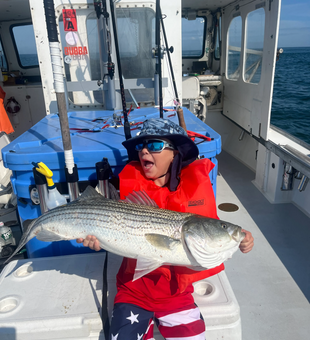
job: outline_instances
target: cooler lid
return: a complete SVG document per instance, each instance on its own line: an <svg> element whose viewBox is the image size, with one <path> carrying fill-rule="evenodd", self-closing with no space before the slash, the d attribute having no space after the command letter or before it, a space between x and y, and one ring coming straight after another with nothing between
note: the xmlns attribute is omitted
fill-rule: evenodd
<svg viewBox="0 0 310 340"><path fill-rule="evenodd" d="M0 339L7 338L8 332L14 328L16 339L32 340L51 339L87 339L92 335L99 335L102 329L101 312L102 290L102 275L105 253L101 252L98 253L63 256L12 261L5 267L0 276Z"/></svg>

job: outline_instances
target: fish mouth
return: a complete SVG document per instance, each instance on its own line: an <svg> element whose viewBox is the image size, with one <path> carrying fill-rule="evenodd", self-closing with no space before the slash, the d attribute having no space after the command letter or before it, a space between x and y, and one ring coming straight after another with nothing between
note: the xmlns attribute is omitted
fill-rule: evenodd
<svg viewBox="0 0 310 340"><path fill-rule="evenodd" d="M237 241L235 242L240 242L244 239L245 235L244 231L243 233L241 227L237 228L239 229L235 229L231 236L233 240Z"/></svg>

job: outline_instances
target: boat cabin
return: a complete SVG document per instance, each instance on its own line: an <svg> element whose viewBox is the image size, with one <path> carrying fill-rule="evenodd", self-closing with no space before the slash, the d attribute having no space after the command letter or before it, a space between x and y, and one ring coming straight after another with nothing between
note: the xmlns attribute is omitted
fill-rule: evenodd
<svg viewBox="0 0 310 340"><path fill-rule="evenodd" d="M159 93L162 88L163 107L172 109L179 104L192 116L197 117L220 135L222 153L216 157L220 165L213 181L218 183L216 196L220 218L237 224L241 223L255 235L256 249L249 257L236 256L225 269L241 307L245 340L278 339L308 339L309 333L309 250L310 178L310 146L270 124L274 76L277 61L281 53L278 47L281 0L177 0L161 1L162 24L159 45L156 33L156 0L114 0L117 29L114 30L110 14L110 1L70 0L1 0L0 5L0 85L5 93L4 106L15 131L7 137L13 142L44 118L54 116L59 111L55 90L57 79L64 84L66 110L75 117L87 112L91 118L103 110L109 110L112 116L122 111L123 103L116 54L117 45L119 49L127 110L154 109L155 114L160 103ZM62 56L56 63L47 32L46 11L55 14L57 26L56 52ZM25 214L30 215L31 209L20 203ZM32 150L42 144L30 141ZM30 202L29 185L24 192ZM114 44L115 31L117 31L118 45ZM161 77L158 71L159 59L162 67ZM240 323L236 339L241 339ZM21 163L25 152L20 146ZM46 138L43 131L38 138ZM63 150L61 144L56 151ZM28 162L28 170L33 166Z"/></svg>

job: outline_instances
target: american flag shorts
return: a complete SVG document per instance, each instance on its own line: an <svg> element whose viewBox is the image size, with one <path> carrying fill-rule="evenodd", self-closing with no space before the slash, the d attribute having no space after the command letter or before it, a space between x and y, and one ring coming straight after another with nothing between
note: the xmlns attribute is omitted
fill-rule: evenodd
<svg viewBox="0 0 310 340"><path fill-rule="evenodd" d="M117 303L114 307L111 321L110 334L110 340L153 340L153 333L154 323L155 321L161 334L167 340L205 340L205 324L198 308L195 304L167 312L154 312L148 311L136 305L124 303Z"/></svg>

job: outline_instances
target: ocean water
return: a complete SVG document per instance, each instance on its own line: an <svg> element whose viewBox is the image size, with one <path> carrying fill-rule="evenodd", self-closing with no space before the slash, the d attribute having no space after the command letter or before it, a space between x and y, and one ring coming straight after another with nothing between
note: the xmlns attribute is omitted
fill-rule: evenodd
<svg viewBox="0 0 310 340"><path fill-rule="evenodd" d="M310 144L310 47L282 48L284 50L276 64L274 87L271 116L271 124L272 124L284 130L294 136Z"/></svg>

